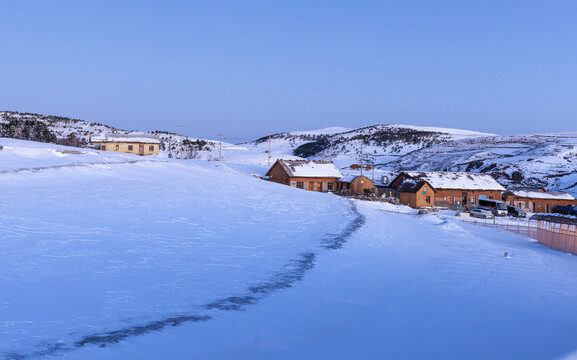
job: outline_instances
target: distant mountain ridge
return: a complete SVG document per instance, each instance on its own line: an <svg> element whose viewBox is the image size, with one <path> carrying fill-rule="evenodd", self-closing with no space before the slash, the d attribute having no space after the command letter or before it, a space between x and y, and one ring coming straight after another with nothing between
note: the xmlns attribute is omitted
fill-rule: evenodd
<svg viewBox="0 0 577 360"><path fill-rule="evenodd" d="M268 151L269 139L271 151L281 152L306 158L324 160L332 159L340 166L346 166L360 162L362 145L363 149L363 162L386 163L413 151L450 141L465 138L491 136L496 135L463 130L432 127L424 127L396 124L366 126L356 129L328 128L329 131L319 130L280 133L260 138L245 145L253 148L258 151Z"/></svg>

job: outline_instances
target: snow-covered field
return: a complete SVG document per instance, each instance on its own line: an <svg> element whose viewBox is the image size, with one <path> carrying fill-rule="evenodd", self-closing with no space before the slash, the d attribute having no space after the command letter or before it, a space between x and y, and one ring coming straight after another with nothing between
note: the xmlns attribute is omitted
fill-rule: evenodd
<svg viewBox="0 0 577 360"><path fill-rule="evenodd" d="M573 310L577 297L577 258L566 253L550 250L523 235L464 223L447 213L416 216L390 213L392 204L353 202L328 194L313 193L259 180L250 174L267 170L265 166L187 160L183 161L98 152L75 154L52 151L63 147L0 138L0 238L0 358L129 359L370 359L379 358L404 359L547 359L563 357L577 349L577 314Z"/></svg>

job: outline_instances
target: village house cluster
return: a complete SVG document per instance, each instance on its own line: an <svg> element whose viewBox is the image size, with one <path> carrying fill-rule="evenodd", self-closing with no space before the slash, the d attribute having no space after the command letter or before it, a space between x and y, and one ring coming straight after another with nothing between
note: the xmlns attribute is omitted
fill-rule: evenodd
<svg viewBox="0 0 577 360"><path fill-rule="evenodd" d="M358 176L350 175L343 176L339 169L331 162L310 160L288 160L278 159L266 174L267 180L311 191L326 192L330 191L340 195L369 195L393 199L397 202L414 208L443 207L458 209L470 209L477 206L480 200L501 200L506 203L534 213L551 213L557 205L577 205L577 200L568 193L549 192L544 189L506 189L489 174L483 173L451 172L424 172L406 171L399 174L388 183L374 180L362 175Z"/></svg>

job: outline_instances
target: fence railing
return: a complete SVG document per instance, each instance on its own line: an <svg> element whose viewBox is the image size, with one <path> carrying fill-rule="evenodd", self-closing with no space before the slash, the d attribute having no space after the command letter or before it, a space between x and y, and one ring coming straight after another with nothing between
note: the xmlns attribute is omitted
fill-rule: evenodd
<svg viewBox="0 0 577 360"><path fill-rule="evenodd" d="M577 254L577 235L556 231L552 231L538 227L538 221L528 219L526 225L510 223L500 223L497 218L493 219L460 218L460 221L480 226L498 228L524 235L530 238L538 240L538 242L551 248L570 253ZM406 212L389 209L381 209L384 211L400 214L409 215L419 215L415 212ZM385 200L371 198L348 196L351 198L374 201L391 202L390 200Z"/></svg>

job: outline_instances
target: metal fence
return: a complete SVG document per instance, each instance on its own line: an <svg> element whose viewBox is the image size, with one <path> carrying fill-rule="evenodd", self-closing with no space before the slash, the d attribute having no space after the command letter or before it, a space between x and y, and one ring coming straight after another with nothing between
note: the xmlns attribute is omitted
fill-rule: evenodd
<svg viewBox="0 0 577 360"><path fill-rule="evenodd" d="M460 221L471 224L481 226L497 228L524 235L530 238L535 239L540 243L551 248L575 254L577 254L577 235L569 234L565 232L550 230L538 227L538 221L527 219L526 225L510 223L501 223L496 219L460 218ZM416 213L411 213L389 209L381 209L384 211L407 215L419 215ZM363 200L390 202L390 200L378 199L369 199L360 196L356 197L349 196L352 198Z"/></svg>

